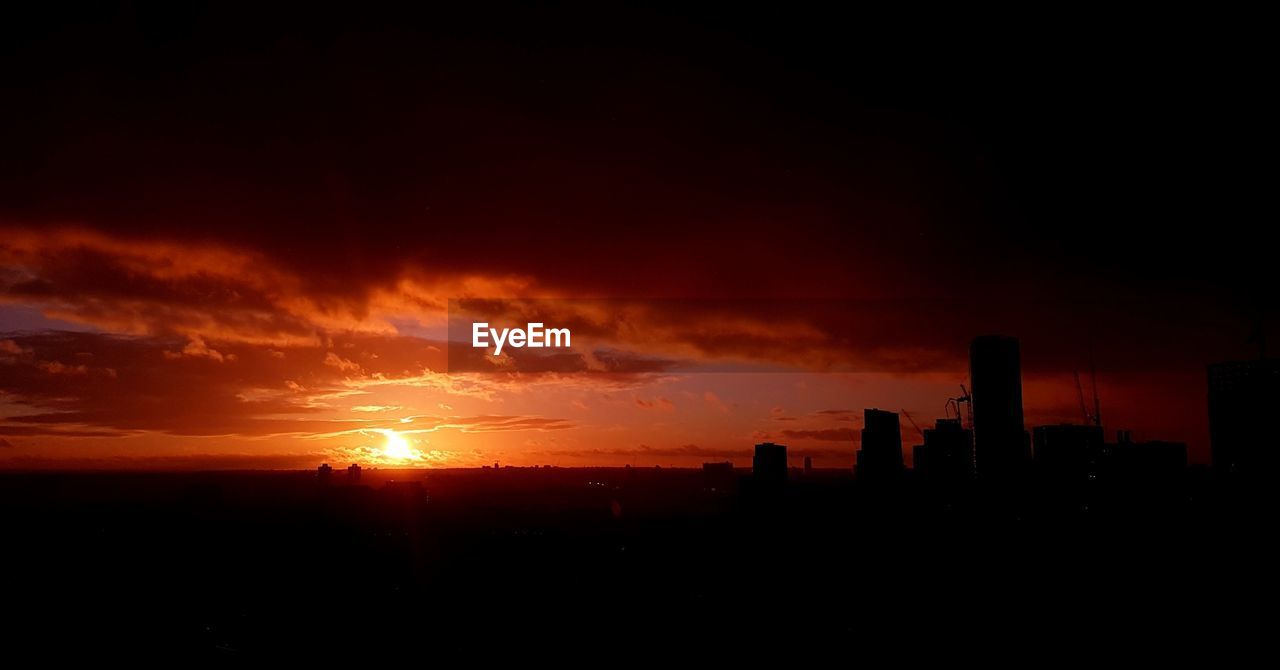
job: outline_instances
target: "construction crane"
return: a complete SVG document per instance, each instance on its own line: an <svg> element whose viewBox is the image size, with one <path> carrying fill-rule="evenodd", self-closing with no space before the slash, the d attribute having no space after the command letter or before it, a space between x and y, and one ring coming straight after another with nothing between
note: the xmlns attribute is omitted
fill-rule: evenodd
<svg viewBox="0 0 1280 670"><path fill-rule="evenodd" d="M1081 412L1085 424L1089 424L1093 422L1093 418L1088 410L1079 372L1077 369L1074 373L1075 382L1077 387L1078 398Z"/></svg>
<svg viewBox="0 0 1280 670"><path fill-rule="evenodd" d="M955 419L960 420L962 429L966 424L972 428L972 400L971 395L962 383L960 386L962 392L961 396L948 399L944 407L944 414L947 418L951 418L951 414L954 409ZM960 405L965 403L965 411L962 415Z"/></svg>
<svg viewBox="0 0 1280 670"><path fill-rule="evenodd" d="M1102 425L1100 411L1100 399L1098 391L1096 366L1091 343L1090 348L1090 366L1092 390L1094 402L1094 410L1093 417L1094 425L1101 429Z"/></svg>
<svg viewBox="0 0 1280 670"><path fill-rule="evenodd" d="M1080 408L1085 424L1090 424L1100 428L1102 424L1100 416L1100 401L1097 388L1097 384L1096 369L1091 369L1091 378L1093 402L1093 410L1091 413L1086 402L1085 395L1079 372L1075 371L1074 375L1077 388L1077 391Z"/></svg>
<svg viewBox="0 0 1280 670"><path fill-rule="evenodd" d="M923 441L924 436L923 432L914 420L910 415L904 408L899 411L903 414L920 436Z"/></svg>

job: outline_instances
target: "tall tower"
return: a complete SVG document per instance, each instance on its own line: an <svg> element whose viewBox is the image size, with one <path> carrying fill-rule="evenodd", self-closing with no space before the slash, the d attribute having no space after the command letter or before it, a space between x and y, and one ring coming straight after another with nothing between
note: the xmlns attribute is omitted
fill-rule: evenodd
<svg viewBox="0 0 1280 670"><path fill-rule="evenodd" d="M856 457L856 475L861 478L893 478L901 475L904 467L899 417L897 413L875 409L864 409L864 427L861 432L861 445Z"/></svg>
<svg viewBox="0 0 1280 670"><path fill-rule="evenodd" d="M974 338L970 348L970 371L976 470L979 478L990 480L1008 479L1023 473L1029 461L1030 446L1024 423L1020 363L1020 350L1017 338L991 335Z"/></svg>
<svg viewBox="0 0 1280 670"><path fill-rule="evenodd" d="M787 480L788 469L787 450L786 446L767 442L755 445L755 452L753 460L753 477L756 482L767 485L780 485Z"/></svg>

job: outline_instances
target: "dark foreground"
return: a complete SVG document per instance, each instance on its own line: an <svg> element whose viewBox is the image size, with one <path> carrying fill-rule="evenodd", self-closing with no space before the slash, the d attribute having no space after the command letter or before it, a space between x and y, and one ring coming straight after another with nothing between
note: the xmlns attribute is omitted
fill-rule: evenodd
<svg viewBox="0 0 1280 670"><path fill-rule="evenodd" d="M417 472L367 472L358 486L338 474L325 486L311 473L0 473L0 507L5 525L0 581L4 594L3 642L8 654L162 657L171 660L395 656L418 663L447 658L578 658L606 666L640 657L685 660L690 653L718 659L814 655L846 663L891 657L906 662L980 663L1004 660L1032 666L1056 660L1222 662L1241 659L1270 643L1276 569L1275 518L1256 498L1195 472L1183 480L1110 491L1062 489L1040 483L1017 488L944 491L908 482L876 488L834 471L795 476L782 491L759 490L744 476L714 481L694 470L507 469Z"/></svg>

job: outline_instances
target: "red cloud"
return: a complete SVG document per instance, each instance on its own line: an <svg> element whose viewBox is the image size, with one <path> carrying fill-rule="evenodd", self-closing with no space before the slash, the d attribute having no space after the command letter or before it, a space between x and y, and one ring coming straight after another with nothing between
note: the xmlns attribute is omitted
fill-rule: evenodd
<svg viewBox="0 0 1280 670"><path fill-rule="evenodd" d="M2 425L11 432L19 429L51 433L84 427L117 431L156 431L184 435L320 433L343 429L345 423L306 417L319 411L310 398L346 389L351 369L337 369L325 363L333 353L320 347L290 347L283 358L265 346L226 343L215 350L203 342L185 344L183 355L173 356L174 342L164 338L125 337L88 333L46 333L14 336L13 342L30 355L0 361L0 389L16 404L36 411L12 414ZM391 379L418 375L441 363L427 342L413 338L383 338L365 335L338 341L370 356L368 378Z"/></svg>

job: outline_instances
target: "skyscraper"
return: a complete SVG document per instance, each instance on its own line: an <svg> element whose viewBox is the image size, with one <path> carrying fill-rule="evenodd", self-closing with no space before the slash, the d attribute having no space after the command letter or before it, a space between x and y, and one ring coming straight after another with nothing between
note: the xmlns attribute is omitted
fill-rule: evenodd
<svg viewBox="0 0 1280 670"><path fill-rule="evenodd" d="M766 484L780 484L786 482L788 467L786 446L772 443L763 443L755 445L753 461L753 477L755 481Z"/></svg>
<svg viewBox="0 0 1280 670"><path fill-rule="evenodd" d="M1030 441L1024 426L1020 364L1020 348L1016 338L992 335L975 338L970 346L970 372L975 450L975 463L978 476L986 480L1005 479L1023 473L1029 461Z"/></svg>
<svg viewBox="0 0 1280 670"><path fill-rule="evenodd" d="M875 409L865 409L864 414L864 427L861 432L861 444L856 459L856 475L861 478L878 479L901 476L903 469L903 457L899 417L897 413Z"/></svg>
<svg viewBox="0 0 1280 670"><path fill-rule="evenodd" d="M1280 359L1225 362L1209 366L1209 415L1213 471L1224 474L1250 476L1269 475L1276 468L1280 437L1273 418L1276 408L1280 406Z"/></svg>

